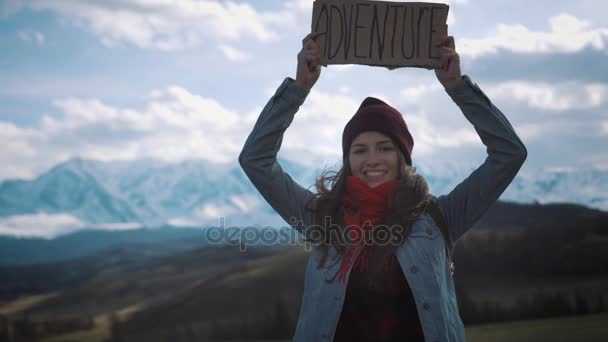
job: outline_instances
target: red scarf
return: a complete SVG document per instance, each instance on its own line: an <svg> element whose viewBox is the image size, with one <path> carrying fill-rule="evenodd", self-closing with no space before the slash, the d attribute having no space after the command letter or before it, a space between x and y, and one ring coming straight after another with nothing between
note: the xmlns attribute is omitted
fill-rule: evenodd
<svg viewBox="0 0 608 342"><path fill-rule="evenodd" d="M348 235L354 237L355 244L347 246L347 249L343 259L339 273L339 280L345 282L348 271L352 266L359 253L365 245L364 234L380 222L384 217L388 208L388 202L390 193L399 182L399 180L390 180L371 189L361 178L353 176L348 176L346 180L346 187L343 199L344 211L345 215L344 219Z"/></svg>

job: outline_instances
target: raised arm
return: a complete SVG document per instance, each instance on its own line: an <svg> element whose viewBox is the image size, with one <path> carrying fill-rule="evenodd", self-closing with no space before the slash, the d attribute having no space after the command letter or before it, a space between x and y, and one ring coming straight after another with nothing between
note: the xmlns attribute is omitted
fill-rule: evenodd
<svg viewBox="0 0 608 342"><path fill-rule="evenodd" d="M444 215L452 241L456 241L479 220L491 205L495 203L515 177L527 157L527 150L502 112L492 104L488 97L483 93L479 87L466 76L461 76L459 57L455 50L454 38L450 36L442 44L441 52L443 67L435 70L436 76L454 102L458 105L467 119L474 127L486 147L488 155L483 164L452 190L449 194L438 197L438 204Z"/></svg>
<svg viewBox="0 0 608 342"><path fill-rule="evenodd" d="M452 240L455 241L477 222L486 211L498 199L515 177L527 157L527 150L504 115L490 101L477 85L472 82L468 77L464 76L464 82L457 87L446 91L460 108L467 119L471 122L487 149L487 156L484 163L459 184L449 194L438 197L438 203L446 219Z"/></svg>
<svg viewBox="0 0 608 342"><path fill-rule="evenodd" d="M310 90L320 75L320 52L314 40L318 34L309 34L303 41L303 46L298 56L298 64L296 81L290 78L286 78L269 101L262 111L239 156L239 162L245 172L254 185L265 199L285 221L302 233L302 229L314 223L313 214L305 208L309 201L315 195L310 191L305 189L294 181L282 168L276 158L282 142L284 132L290 126L295 114L303 103Z"/></svg>
<svg viewBox="0 0 608 342"><path fill-rule="evenodd" d="M306 225L311 224L311 217L305 213L304 207L308 200L313 197L313 193L305 189L295 182L282 168L278 162L276 157L281 145L284 133L291 123L295 114L306 97L307 92L296 86L293 79L286 78L262 111L240 154L239 159L240 164L251 181L265 199L286 222L293 225L294 220L301 221ZM301 232L302 226L298 225L293 227Z"/></svg>

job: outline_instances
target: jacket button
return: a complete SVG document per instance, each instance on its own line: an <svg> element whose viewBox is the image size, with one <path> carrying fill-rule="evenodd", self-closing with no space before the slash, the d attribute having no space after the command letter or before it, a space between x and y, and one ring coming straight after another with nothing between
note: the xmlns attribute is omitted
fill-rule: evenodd
<svg viewBox="0 0 608 342"><path fill-rule="evenodd" d="M333 297L335 298L334 299L337 301L339 301L341 298L341 296L337 295Z"/></svg>
<svg viewBox="0 0 608 342"><path fill-rule="evenodd" d="M423 309L428 311L429 309L430 311L430 304L426 303L423 304Z"/></svg>
<svg viewBox="0 0 608 342"><path fill-rule="evenodd" d="M417 265L416 267L415 265L411 267L410 270L412 273L417 273L418 270Z"/></svg>
<svg viewBox="0 0 608 342"><path fill-rule="evenodd" d="M425 229L427 230L426 231L427 235L430 235L428 236L432 235L433 232L431 228L429 227Z"/></svg>

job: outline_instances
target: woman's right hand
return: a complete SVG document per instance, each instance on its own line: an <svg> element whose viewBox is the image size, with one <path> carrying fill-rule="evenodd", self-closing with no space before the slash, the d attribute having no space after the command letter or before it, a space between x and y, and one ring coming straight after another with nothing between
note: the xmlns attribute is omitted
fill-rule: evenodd
<svg viewBox="0 0 608 342"><path fill-rule="evenodd" d="M321 58L320 49L314 39L325 33L312 32L305 37L302 42L302 48L297 57L298 63L295 83L298 86L308 91L312 88L319 78L321 71Z"/></svg>

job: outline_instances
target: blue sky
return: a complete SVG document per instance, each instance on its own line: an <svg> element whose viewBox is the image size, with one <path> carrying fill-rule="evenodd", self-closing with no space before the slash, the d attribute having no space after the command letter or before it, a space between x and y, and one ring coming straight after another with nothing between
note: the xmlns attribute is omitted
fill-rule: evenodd
<svg viewBox="0 0 608 342"><path fill-rule="evenodd" d="M34 177L55 164L75 156L100 160L125 160L153 158L169 161L201 159L217 162L234 162L262 107L285 77L295 77L296 55L310 26L312 1L298 0L271 1L67 0L1 0L0 5L0 159L0 179ZM445 2L450 4L449 33L455 36L464 72L472 77L508 118L528 148L529 156L522 172L535 172L539 169L608 169L608 25L606 1L501 1L462 0ZM340 155L340 139L343 126L367 95L384 98L402 112L415 137L414 162L432 164L443 159L475 166L485 157L485 149L470 124L442 90L432 71L408 68L391 71L382 68L361 66L330 66L323 69L321 77L286 134L281 157L313 165L336 162Z"/></svg>

